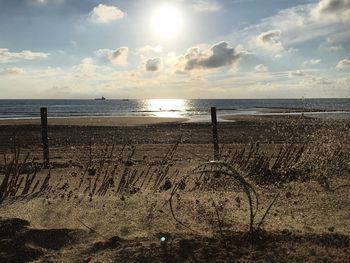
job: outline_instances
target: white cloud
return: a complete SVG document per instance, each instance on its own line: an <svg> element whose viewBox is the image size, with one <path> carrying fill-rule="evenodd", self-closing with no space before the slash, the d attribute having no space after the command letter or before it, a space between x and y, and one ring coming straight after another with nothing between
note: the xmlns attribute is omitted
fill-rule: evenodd
<svg viewBox="0 0 350 263"><path fill-rule="evenodd" d="M47 67L46 69L42 70L37 74L40 75L42 77L56 77L64 75L64 73L65 73L63 69L59 67Z"/></svg>
<svg viewBox="0 0 350 263"><path fill-rule="evenodd" d="M289 77L300 77L308 75L304 72L299 70L297 70L289 72Z"/></svg>
<svg viewBox="0 0 350 263"><path fill-rule="evenodd" d="M343 85L347 87L350 85L350 77L343 77L345 78L340 78L336 80L337 84Z"/></svg>
<svg viewBox="0 0 350 263"><path fill-rule="evenodd" d="M321 60L319 59L309 59L311 60L304 61L302 64L303 67L310 66L314 66L319 64Z"/></svg>
<svg viewBox="0 0 350 263"><path fill-rule="evenodd" d="M49 56L49 53L35 52L33 52L29 50L24 50L20 52L12 52L7 49L3 48L0 48L0 63L4 63L15 62L23 60L32 60L46 58Z"/></svg>
<svg viewBox="0 0 350 263"><path fill-rule="evenodd" d="M121 47L111 52L108 57L110 62L115 65L123 65L127 63L127 58L129 49L127 48L129 47Z"/></svg>
<svg viewBox="0 0 350 263"><path fill-rule="evenodd" d="M319 49L322 50L332 51L334 52L339 51L344 49L342 45L336 42L336 40L332 38L328 37L326 41L325 41L319 45Z"/></svg>
<svg viewBox="0 0 350 263"><path fill-rule="evenodd" d="M213 0L195 0L193 4L193 7L195 11L200 12L215 12L221 10L222 7L221 6L217 1Z"/></svg>
<svg viewBox="0 0 350 263"><path fill-rule="evenodd" d="M335 83L335 82L326 78L323 78L310 76L310 77L305 78L300 81L300 85L308 87L313 86L319 87L320 85L325 86L331 85Z"/></svg>
<svg viewBox="0 0 350 263"><path fill-rule="evenodd" d="M24 69L16 67L14 67L10 68L0 69L0 75L17 75L24 74L27 72Z"/></svg>
<svg viewBox="0 0 350 263"><path fill-rule="evenodd" d="M66 0L29 0L30 3L37 5L44 5L52 3L55 4L61 4Z"/></svg>
<svg viewBox="0 0 350 263"><path fill-rule="evenodd" d="M279 49L283 43L283 47L287 49L296 45L316 39L331 37L337 40L337 44L331 45L333 50L341 47L341 44L347 43L350 39L350 30L349 23L342 20L330 19L326 16L317 19L313 14L318 5L315 2L310 4L298 5L293 7L281 10L275 15L262 19L260 23L249 26L240 31L232 33L232 36L235 41L250 41L254 38L252 44L256 44L256 36L264 32L279 32L282 34L275 33L276 41L271 44ZM268 48L269 47L264 41L259 43ZM342 17L343 13L339 13L338 16Z"/></svg>
<svg viewBox="0 0 350 263"><path fill-rule="evenodd" d="M337 69L342 70L346 69L350 69L350 59L344 59L340 61L339 61L337 65L336 66Z"/></svg>
<svg viewBox="0 0 350 263"><path fill-rule="evenodd" d="M110 6L102 4L97 5L99 6L94 7L92 11L89 14L90 19L94 22L97 23L107 23L124 18L126 15L126 13L120 10L118 7L114 6Z"/></svg>
<svg viewBox="0 0 350 263"><path fill-rule="evenodd" d="M30 2L34 3L35 4L47 4L48 0L31 0Z"/></svg>
<svg viewBox="0 0 350 263"><path fill-rule="evenodd" d="M127 64L127 58L129 50L128 47L124 47L121 47L115 50L105 49L100 49L95 52L96 55L101 58L104 59L108 60L111 64L116 65L123 65Z"/></svg>
<svg viewBox="0 0 350 263"><path fill-rule="evenodd" d="M145 67L146 71L158 71L160 69L161 65L161 59L159 58L151 58L146 61Z"/></svg>
<svg viewBox="0 0 350 263"><path fill-rule="evenodd" d="M320 0L316 7L311 11L311 14L317 19L321 20L330 19L336 21L340 21L345 22L350 21L350 0Z"/></svg>
<svg viewBox="0 0 350 263"><path fill-rule="evenodd" d="M339 51L344 49L342 45L340 44L336 45L330 46L322 46L321 49L323 48L328 50L331 51Z"/></svg>
<svg viewBox="0 0 350 263"><path fill-rule="evenodd" d="M95 75L96 65L95 67L94 62L91 58L87 57L81 61L79 65L73 67L73 71L78 75L75 76L82 77L92 77Z"/></svg>
<svg viewBox="0 0 350 263"><path fill-rule="evenodd" d="M223 67L232 65L238 62L241 57L245 54L244 51L238 51L233 48L229 46L227 42L221 42L214 45L209 49L204 50L197 47L193 47L189 49L185 55L179 57L179 61L177 65L179 71L190 71L196 69L211 69Z"/></svg>
<svg viewBox="0 0 350 263"><path fill-rule="evenodd" d="M280 40L281 35L281 31L277 30L272 30L270 31L264 32L259 35L256 40L258 45L270 50L275 51L280 51L284 49Z"/></svg>
<svg viewBox="0 0 350 263"><path fill-rule="evenodd" d="M245 3L254 2L258 0L232 0L230 1L234 4L238 4Z"/></svg>
<svg viewBox="0 0 350 263"><path fill-rule="evenodd" d="M255 71L260 72L264 72L268 71L268 67L263 64L259 64L255 66Z"/></svg>
<svg viewBox="0 0 350 263"><path fill-rule="evenodd" d="M160 45L153 46L147 45L143 47L138 49L136 53L142 56L148 57L154 54L159 54L163 52L163 47Z"/></svg>

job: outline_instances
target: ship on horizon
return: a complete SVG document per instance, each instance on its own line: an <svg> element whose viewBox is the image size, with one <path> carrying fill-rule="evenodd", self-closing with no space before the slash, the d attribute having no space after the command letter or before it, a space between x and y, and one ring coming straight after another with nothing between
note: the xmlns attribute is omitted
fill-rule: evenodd
<svg viewBox="0 0 350 263"><path fill-rule="evenodd" d="M103 96L100 98L95 98L95 100L105 100L107 99Z"/></svg>

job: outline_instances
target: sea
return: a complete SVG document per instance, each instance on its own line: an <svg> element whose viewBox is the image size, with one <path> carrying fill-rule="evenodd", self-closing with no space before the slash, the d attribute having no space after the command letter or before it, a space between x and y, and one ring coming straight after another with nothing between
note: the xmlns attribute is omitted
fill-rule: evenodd
<svg viewBox="0 0 350 263"><path fill-rule="evenodd" d="M143 116L166 117L183 117L187 118L191 121L198 122L210 120L210 107L217 107L219 122L224 115L247 114L247 115L266 114L272 113L260 112L261 108L269 108L273 109L280 108L305 109L305 114L321 117L342 118L349 118L350 114L350 98L339 98L337 99L117 99L95 100L77 99L23 100L0 100L0 119L23 119L40 118L40 107L47 107L49 117L68 117L99 116L126 116L130 117ZM278 113L281 114L301 114L301 112L296 113Z"/></svg>

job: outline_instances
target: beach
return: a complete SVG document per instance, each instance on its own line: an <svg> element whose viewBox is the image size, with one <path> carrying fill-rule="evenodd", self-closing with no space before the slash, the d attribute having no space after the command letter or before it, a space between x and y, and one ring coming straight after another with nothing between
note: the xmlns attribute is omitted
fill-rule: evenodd
<svg viewBox="0 0 350 263"><path fill-rule="evenodd" d="M106 263L241 263L350 262L350 0L305 0L301 1L211 0L135 1L0 0L0 263Z"/></svg>
<svg viewBox="0 0 350 263"><path fill-rule="evenodd" d="M147 259L153 262L204 262L209 259L214 262L236 258L243 262L298 261L302 259L308 262L323 260L343 263L348 258L350 246L349 208L349 160L350 122L346 120L313 118L302 116L266 116L236 115L226 117L231 122L219 122L218 127L221 160L242 171L243 176L256 190L259 195L260 209L256 218L257 223L273 199L277 198L262 226L254 232L249 231L248 206L244 193L231 178L224 175L216 177L214 173L201 177L193 171L201 164L213 160L212 127L210 122L189 123L183 118L179 119L138 117L49 118L50 169L42 167L41 129L38 120L10 120L0 121L0 152L7 155L7 164L15 149L19 150L19 164L30 153L27 163L32 163L21 173L24 179L34 166L39 169L31 187L33 194L6 198L0 205L0 235L7 238L0 241L0 259L5 262L20 262L21 255L40 262L47 260L71 262L143 262ZM169 199L176 183L180 183L182 177L185 184L184 190L177 190L170 210ZM261 160L268 160L276 166L273 174ZM4 181L5 167L2 159L0 177ZM39 181L37 190L33 190L36 181ZM49 236L56 238L57 242L50 241ZM159 240L161 236L167 239L163 242ZM275 161L280 158L279 168ZM47 184L46 179L50 170L50 176ZM16 244L17 248L12 250L12 244ZM24 186L20 185L18 194ZM199 187L194 181L200 182Z"/></svg>

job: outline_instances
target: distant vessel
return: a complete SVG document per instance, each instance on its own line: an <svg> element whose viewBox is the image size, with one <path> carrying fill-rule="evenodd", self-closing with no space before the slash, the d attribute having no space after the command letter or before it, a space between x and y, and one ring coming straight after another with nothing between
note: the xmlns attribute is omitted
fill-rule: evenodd
<svg viewBox="0 0 350 263"><path fill-rule="evenodd" d="M95 98L95 100L106 100L106 98L102 96L101 98Z"/></svg>
<svg viewBox="0 0 350 263"><path fill-rule="evenodd" d="M122 99L122 101L129 101L129 99Z"/></svg>

